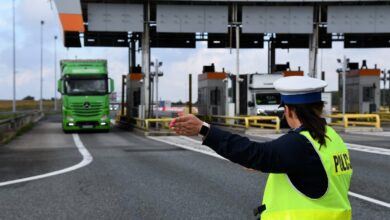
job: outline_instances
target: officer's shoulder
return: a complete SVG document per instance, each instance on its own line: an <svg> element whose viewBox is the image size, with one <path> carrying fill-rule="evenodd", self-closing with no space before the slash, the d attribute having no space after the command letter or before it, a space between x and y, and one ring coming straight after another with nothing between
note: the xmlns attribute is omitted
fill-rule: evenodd
<svg viewBox="0 0 390 220"><path fill-rule="evenodd" d="M310 144L310 142L306 137L302 135L298 132L294 131L290 131L277 139L276 139L279 143L284 144L286 144L286 146L290 146L293 145L296 147L307 146L305 145Z"/></svg>

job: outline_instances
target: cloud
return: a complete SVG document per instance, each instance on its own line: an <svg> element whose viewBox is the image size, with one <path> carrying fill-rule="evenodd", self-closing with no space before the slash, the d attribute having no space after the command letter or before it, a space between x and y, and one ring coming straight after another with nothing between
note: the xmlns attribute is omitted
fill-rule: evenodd
<svg viewBox="0 0 390 220"><path fill-rule="evenodd" d="M40 70L34 69L18 69L16 73L16 89L17 99L20 99L28 95L31 95L37 98L40 96ZM43 98L49 98L54 96L54 76L53 69L43 68ZM0 99L12 99L13 78L13 74L9 74L4 77L0 78L0 85L2 85L0 92ZM4 70L6 70L12 73L9 68L4 66L0 66Z"/></svg>
<svg viewBox="0 0 390 220"><path fill-rule="evenodd" d="M59 29L59 23L58 14L55 7L53 1L53 8L49 0L23 0L18 6L17 11L18 9L18 23L20 26L30 28L35 26L35 25L39 26L41 20L45 20L45 27L52 29Z"/></svg>

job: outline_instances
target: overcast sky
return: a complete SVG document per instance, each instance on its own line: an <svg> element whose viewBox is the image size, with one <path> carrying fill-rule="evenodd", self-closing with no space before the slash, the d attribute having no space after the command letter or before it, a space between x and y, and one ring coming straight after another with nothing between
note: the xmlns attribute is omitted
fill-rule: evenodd
<svg viewBox="0 0 390 220"><path fill-rule="evenodd" d="M44 31L43 62L44 90L43 94L44 98L50 98L54 96L54 36L58 34L59 38L57 45L57 59L84 59L108 59L109 75L116 80L116 91L120 94L120 83L121 75L128 73L128 50L124 48L104 48L88 47L67 49L63 47L62 31L55 5L48 0L16 0L16 70L17 100L29 95L39 98L40 52L40 21L45 20ZM235 63L236 57L235 50L221 49L208 49L205 41L197 44L197 49L151 49L151 61L157 59L163 62L162 70L165 74L160 80L159 97L164 100L168 99L174 101L180 100L184 101L188 100L188 74L193 72L193 100L197 100L197 74L201 73L203 65L215 64L216 70L221 71L223 67L227 72L235 73ZM369 68L373 68L376 63L379 69L390 69L390 49L343 49L343 43L333 43L333 48L319 50L318 69L326 72L326 79L329 85L328 91L337 91L337 74L335 70L341 66L335 61L345 55L353 62L360 62L365 58ZM12 0L0 0L0 99L12 99L12 7ZM263 49L240 49L240 73L265 73L267 69L267 47ZM307 74L308 66L308 49L292 49L290 50L276 50L276 63L283 63L290 62L291 69L296 70L300 66ZM141 63L141 53L137 53L137 63Z"/></svg>

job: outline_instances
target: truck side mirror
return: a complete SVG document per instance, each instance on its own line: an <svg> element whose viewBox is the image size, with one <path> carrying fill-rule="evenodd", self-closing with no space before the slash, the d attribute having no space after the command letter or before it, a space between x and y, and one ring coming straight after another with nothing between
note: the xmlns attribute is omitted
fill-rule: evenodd
<svg viewBox="0 0 390 220"><path fill-rule="evenodd" d="M109 86L109 93L111 94L114 90L115 89L114 86L114 80L110 78L109 79L109 83L110 81Z"/></svg>
<svg viewBox="0 0 390 220"><path fill-rule="evenodd" d="M59 81L58 79L57 86L57 91L62 94L64 93L63 88L63 81L61 78Z"/></svg>
<svg viewBox="0 0 390 220"><path fill-rule="evenodd" d="M252 101L248 101L248 106L250 107L254 107L255 106L253 102Z"/></svg>

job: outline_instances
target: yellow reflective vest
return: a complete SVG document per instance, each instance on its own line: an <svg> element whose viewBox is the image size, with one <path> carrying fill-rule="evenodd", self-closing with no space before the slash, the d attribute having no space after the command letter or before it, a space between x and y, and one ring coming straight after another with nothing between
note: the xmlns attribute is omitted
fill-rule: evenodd
<svg viewBox="0 0 390 220"><path fill-rule="evenodd" d="M268 178L264 193L263 202L266 207L265 211L261 214L261 220L347 220L351 219L351 207L348 197L348 193L352 172L352 168L347 148L341 138L331 127L326 126L326 135L330 138L326 138L326 145L320 148L320 144L312 138L308 131L301 131L300 134L304 135L312 144L319 156L326 171L328 182L328 187L326 192L321 198L313 199L308 197L295 188L289 179L287 174L270 174Z"/></svg>

